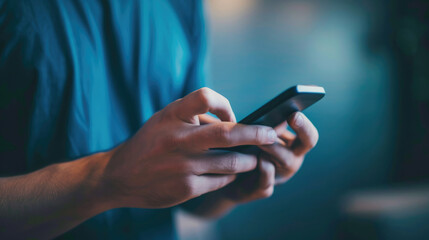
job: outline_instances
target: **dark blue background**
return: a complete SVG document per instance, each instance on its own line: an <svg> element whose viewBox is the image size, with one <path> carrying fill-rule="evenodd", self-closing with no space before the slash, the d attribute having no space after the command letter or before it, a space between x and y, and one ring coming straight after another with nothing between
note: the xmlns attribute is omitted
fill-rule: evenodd
<svg viewBox="0 0 429 240"><path fill-rule="evenodd" d="M333 239L341 231L342 207L345 197L355 189L365 189L389 185L392 178L398 133L398 119L399 111L397 94L399 86L392 76L392 54L387 45L371 46L371 39L376 31L384 30L383 21L386 10L380 2L294 1L211 1L207 8L209 15L210 76L213 88L229 99L239 120L288 87L297 84L314 84L324 86L327 94L323 100L304 112L314 122L320 133L320 141L316 148L309 153L299 173L287 183L276 188L273 197L241 206L217 224L219 238L226 239Z"/></svg>

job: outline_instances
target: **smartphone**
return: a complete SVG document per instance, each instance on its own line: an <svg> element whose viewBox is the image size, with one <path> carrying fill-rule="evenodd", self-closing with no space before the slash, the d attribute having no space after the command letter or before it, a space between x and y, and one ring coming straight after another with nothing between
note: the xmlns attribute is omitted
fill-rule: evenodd
<svg viewBox="0 0 429 240"><path fill-rule="evenodd" d="M286 120L292 113L303 110L315 103L325 96L325 91L323 87L311 85L296 85L286 90L247 116L240 121L241 124L260 125L275 127Z"/></svg>
<svg viewBox="0 0 429 240"><path fill-rule="evenodd" d="M325 91L323 87L312 85L296 85L286 90L241 120L238 123L252 125L263 125L273 127L277 126L286 120L293 112L302 111L317 102L325 96ZM255 153L258 148L251 146L237 146L239 147L228 148L223 150L235 151L249 153Z"/></svg>

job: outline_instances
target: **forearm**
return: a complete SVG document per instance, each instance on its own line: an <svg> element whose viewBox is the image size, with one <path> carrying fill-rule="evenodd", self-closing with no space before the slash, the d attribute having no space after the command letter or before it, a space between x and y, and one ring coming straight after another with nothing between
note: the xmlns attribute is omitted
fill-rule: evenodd
<svg viewBox="0 0 429 240"><path fill-rule="evenodd" d="M52 165L29 174L14 177L0 178L0 238L23 238L27 237L36 238L52 238L67 231L87 219L110 208L110 203L104 200L109 198L103 196L101 188L102 180L101 176L104 168L107 162L107 157L105 153L99 153L73 161Z"/></svg>
<svg viewBox="0 0 429 240"><path fill-rule="evenodd" d="M210 219L217 218L221 217L226 214L234 208L238 204L223 196L222 190L217 190L219 191L212 192L191 200L181 205L182 208L188 212L199 217Z"/></svg>

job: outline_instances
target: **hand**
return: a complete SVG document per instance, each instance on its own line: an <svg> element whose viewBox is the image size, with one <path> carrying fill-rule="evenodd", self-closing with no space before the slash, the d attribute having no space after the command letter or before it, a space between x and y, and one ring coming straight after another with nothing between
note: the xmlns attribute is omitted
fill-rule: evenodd
<svg viewBox="0 0 429 240"><path fill-rule="evenodd" d="M316 128L306 116L300 112L296 112L289 117L287 121L275 128L279 138L277 142L269 146L259 146L264 152L261 156L274 164L276 173L276 184L280 184L285 182L291 178L300 168L303 162L306 153L316 146L319 136ZM297 133L295 135L286 129L288 124Z"/></svg>
<svg viewBox="0 0 429 240"><path fill-rule="evenodd" d="M110 189L110 195L117 207L161 208L173 206L206 193L219 189L229 184L236 178L236 174L253 170L257 164L257 160L255 156L229 152L208 150L212 148L230 147L241 145L261 145L272 144L276 139L276 133L272 128L261 126L248 126L237 124L229 102L222 96L207 88L202 88L170 104L162 110L153 115L132 138L112 151L112 156L105 170L105 186ZM207 112L211 112L225 122L216 121L201 127L198 115Z"/></svg>
<svg viewBox="0 0 429 240"><path fill-rule="evenodd" d="M229 209L234 205L238 203L244 203L256 200L270 197L273 193L274 189L276 171L274 163L270 161L272 159L265 153L258 156L258 164L255 170L240 174L237 180L224 188L210 194L209 198L212 206L214 205L214 201L232 201L232 204L221 204L223 209L215 210L207 210L212 216L218 216ZM199 116L200 124L208 124L221 121L220 120L205 114ZM198 210L201 212L202 208Z"/></svg>
<svg viewBox="0 0 429 240"><path fill-rule="evenodd" d="M284 183L294 175L299 169L303 162L305 154L315 146L318 140L318 131L310 121L301 113L297 112L290 116L288 120L275 128L279 137L275 144L270 145L258 146L264 151L258 157L258 167L253 171L241 174L235 182L211 195L219 199L226 198L231 200L235 203L243 203L269 197L273 194L275 184ZM213 122L217 120L207 115L200 115L200 121L207 123ZM293 130L298 134L296 136L286 129L288 122Z"/></svg>

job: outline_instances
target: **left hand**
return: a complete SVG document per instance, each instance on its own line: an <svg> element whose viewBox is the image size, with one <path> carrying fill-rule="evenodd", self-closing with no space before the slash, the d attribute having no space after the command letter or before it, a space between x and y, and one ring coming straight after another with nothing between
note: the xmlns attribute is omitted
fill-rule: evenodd
<svg viewBox="0 0 429 240"><path fill-rule="evenodd" d="M224 188L219 190L226 197L236 203L242 203L264 198L270 197L274 190L274 185L284 183L292 177L300 168L303 162L306 153L312 149L316 144L318 140L318 132L316 128L304 114L298 112L291 115L289 119L275 128L279 138L277 142L271 145L259 146L263 151L258 157L258 167L254 171L242 174L239 177L236 181ZM213 122L218 120L207 115L199 115L201 124ZM296 135L286 129L288 124L296 133Z"/></svg>
<svg viewBox="0 0 429 240"><path fill-rule="evenodd" d="M289 117L289 119L275 128L279 138L277 142L271 145L259 146L264 152L262 155L275 165L276 176L275 181L276 184L280 184L285 182L291 178L300 168L303 162L306 153L316 146L319 137L317 129L305 115L300 112L296 112ZM287 130L286 128L288 124L296 133L296 135Z"/></svg>

